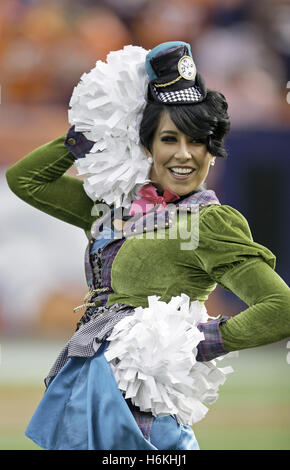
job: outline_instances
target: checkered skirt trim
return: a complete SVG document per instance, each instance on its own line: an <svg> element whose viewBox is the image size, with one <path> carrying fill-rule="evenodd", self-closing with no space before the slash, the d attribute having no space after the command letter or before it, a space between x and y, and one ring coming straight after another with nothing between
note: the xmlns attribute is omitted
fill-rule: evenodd
<svg viewBox="0 0 290 470"><path fill-rule="evenodd" d="M119 303L109 306L94 307L94 312L89 321L80 327L62 349L44 381L47 388L54 375L55 377L58 373L71 357L92 357L101 345L101 342L106 340L106 339L111 333L115 325L126 316L134 314L134 307Z"/></svg>

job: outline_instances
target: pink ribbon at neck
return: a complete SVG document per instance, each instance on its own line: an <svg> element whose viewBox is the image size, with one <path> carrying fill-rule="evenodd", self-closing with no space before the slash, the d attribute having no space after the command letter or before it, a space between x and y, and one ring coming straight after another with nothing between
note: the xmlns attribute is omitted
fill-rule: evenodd
<svg viewBox="0 0 290 470"><path fill-rule="evenodd" d="M138 192L142 199L133 200L130 210L129 215L133 216L138 213L146 213L150 210L157 205L156 211L162 210L162 208L167 206L167 202L172 202L177 200L181 197L179 195L173 192L168 189L164 189L163 196L159 196L156 189L151 182L143 186Z"/></svg>

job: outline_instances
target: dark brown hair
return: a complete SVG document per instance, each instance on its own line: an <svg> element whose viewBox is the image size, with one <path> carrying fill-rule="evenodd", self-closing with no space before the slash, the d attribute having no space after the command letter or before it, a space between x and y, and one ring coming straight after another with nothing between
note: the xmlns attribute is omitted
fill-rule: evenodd
<svg viewBox="0 0 290 470"><path fill-rule="evenodd" d="M224 144L224 138L230 128L230 121L227 111L228 105L223 94L215 91L208 90L205 100L200 103L179 105L165 105L153 102L148 102L144 111L140 127L140 141L150 152L155 132L158 126L162 112L167 112L178 129L185 134L197 139L205 142L209 153L216 157L227 157L227 153Z"/></svg>

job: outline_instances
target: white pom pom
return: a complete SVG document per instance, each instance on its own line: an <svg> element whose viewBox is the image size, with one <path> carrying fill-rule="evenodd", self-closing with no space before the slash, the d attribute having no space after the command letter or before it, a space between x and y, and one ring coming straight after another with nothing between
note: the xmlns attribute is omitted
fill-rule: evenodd
<svg viewBox="0 0 290 470"><path fill-rule="evenodd" d="M169 303L161 302L157 296L148 297L149 308L137 307L134 315L123 319L115 326L109 339L110 343L105 355L111 366L114 375L120 389L125 392L125 398L130 398L133 404L139 407L143 411L151 412L154 416L175 415L178 422L185 425L191 425L202 419L209 409L203 404L212 404L218 397L218 389L225 381L225 375L231 372L230 368L220 369L216 367L215 361L205 362L196 362L197 346L204 338L203 333L198 330L197 325L201 322L206 322L208 318L205 307L200 305L198 301L191 302L187 295L181 293L181 297L172 297Z"/></svg>
<svg viewBox="0 0 290 470"><path fill-rule="evenodd" d="M83 132L88 139L96 143L86 157L76 160L75 164L79 175L86 174L84 188L88 196L95 201L102 200L109 204L120 201L122 206L129 207L132 199L137 198L137 191L141 186L149 181L148 175L150 166L139 140L139 127L146 102L145 98L147 86L149 81L145 69L145 59L148 51L140 47L134 46L125 46L123 50L111 52L107 57L107 63L98 60L95 67L88 73L82 75L80 83L75 87L70 101L69 122L75 126L75 130Z"/></svg>

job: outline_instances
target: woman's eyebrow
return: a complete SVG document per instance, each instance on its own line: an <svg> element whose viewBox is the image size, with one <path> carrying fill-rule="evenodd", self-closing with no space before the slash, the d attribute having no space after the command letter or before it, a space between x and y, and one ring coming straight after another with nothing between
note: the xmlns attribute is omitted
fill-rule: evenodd
<svg viewBox="0 0 290 470"><path fill-rule="evenodd" d="M177 132L173 130L164 130L160 132L160 135L164 133L168 134L177 135Z"/></svg>

